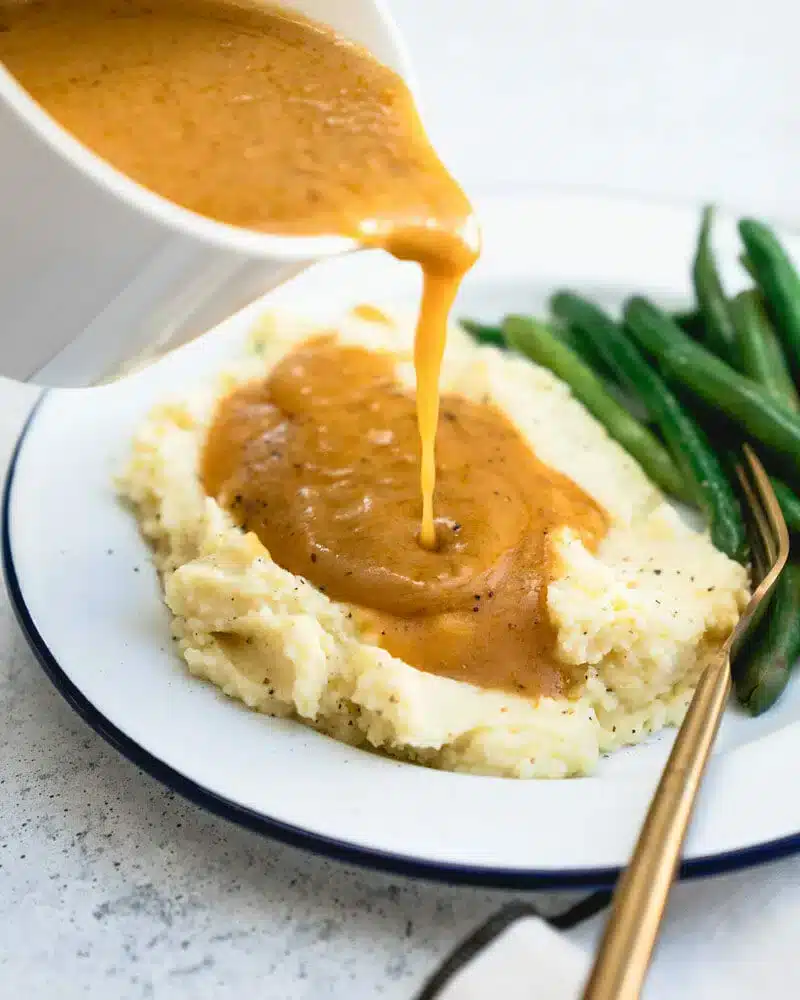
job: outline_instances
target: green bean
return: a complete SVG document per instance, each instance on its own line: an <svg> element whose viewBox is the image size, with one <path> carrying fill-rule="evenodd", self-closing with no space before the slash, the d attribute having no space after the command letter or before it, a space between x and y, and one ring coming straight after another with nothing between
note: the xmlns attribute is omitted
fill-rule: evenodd
<svg viewBox="0 0 800 1000"><path fill-rule="evenodd" d="M739 293L731 302L731 310L737 334L737 355L741 372L758 383L776 400L782 401L794 411L800 410L800 401L792 379L779 341L763 307L760 295L752 290Z"/></svg>
<svg viewBox="0 0 800 1000"><path fill-rule="evenodd" d="M785 688L791 670L800 651L800 568L790 564L781 574L767 608L765 620L760 623L744 649L733 658L733 675L737 699L756 716L771 707ZM763 307L761 297L757 291L742 292L731 304L739 344L738 357L740 369L768 390L773 397L796 409L798 398L780 345ZM771 475L770 480L789 531L800 532L800 498L782 481Z"/></svg>
<svg viewBox="0 0 800 1000"><path fill-rule="evenodd" d="M790 562L783 571L777 583L764 617L751 640L734 659L732 671L737 699L754 715L760 715L774 704L785 689L792 669L800 653L800 566Z"/></svg>
<svg viewBox="0 0 800 1000"><path fill-rule="evenodd" d="M625 332L594 305L570 293L558 293L551 301L551 308L556 315L581 329L592 338L596 346L632 392L638 395L656 422L674 459L682 471L696 501L706 514L715 546L734 559L744 562L747 552L747 541L738 500L705 434L683 407L658 373L651 367Z"/></svg>
<svg viewBox="0 0 800 1000"><path fill-rule="evenodd" d="M800 499L792 489L782 480L774 476L770 476L771 484L789 530L794 533L800 533Z"/></svg>
<svg viewBox="0 0 800 1000"><path fill-rule="evenodd" d="M698 303L705 322L706 343L713 352L725 360L732 360L736 347L736 334L729 310L727 297L724 291L714 257L711 241L711 230L713 222L714 210L712 206L707 206L703 213L692 270L693 282Z"/></svg>
<svg viewBox="0 0 800 1000"><path fill-rule="evenodd" d="M612 384L616 382L615 376L591 340L584 335L581 330L566 323L558 323L558 335L581 357L585 364L599 376Z"/></svg>
<svg viewBox="0 0 800 1000"><path fill-rule="evenodd" d="M722 413L769 449L795 463L800 463L800 415L794 413L784 404L777 402L758 384L734 371L730 366L690 339L672 322L669 316L643 298L635 297L629 301L625 309L626 323L637 343L656 358L662 372L670 382L685 387L702 400Z"/></svg>
<svg viewBox="0 0 800 1000"><path fill-rule="evenodd" d="M739 340L738 356L741 371L757 382L779 402L783 402L796 412L800 407L800 402L780 345L763 307L759 293L753 290L740 293L732 302L732 310ZM788 527L792 532L800 532L800 500L791 488L778 478L771 477L772 486Z"/></svg>
<svg viewBox="0 0 800 1000"><path fill-rule="evenodd" d="M613 381L613 377L607 366L588 340L565 324L548 324L550 331L561 340L583 359L586 364L604 378ZM501 326L485 323L469 318L461 318L458 323L477 343L505 348L506 344Z"/></svg>
<svg viewBox="0 0 800 1000"><path fill-rule="evenodd" d="M789 256L771 229L762 223L751 219L742 219L739 223L739 231L746 248L747 257L758 285L774 318L777 333L795 370L800 369L800 277Z"/></svg>
<svg viewBox="0 0 800 1000"><path fill-rule="evenodd" d="M651 479L666 492L674 496L686 496L684 480L669 454L654 435L639 422L610 395L599 378L568 345L559 340L545 325L525 316L512 315L504 318L503 331L506 342L513 348L554 373L568 385L577 399L604 425L610 436L622 445L642 467Z"/></svg>
<svg viewBox="0 0 800 1000"><path fill-rule="evenodd" d="M569 348L582 357L588 363L582 353L582 340L568 325L560 323L547 323L548 330Z"/></svg>
<svg viewBox="0 0 800 1000"><path fill-rule="evenodd" d="M501 347L505 346L502 330L498 326L488 325L471 319L465 318L459 320L459 323L468 334L479 343L485 344L489 344Z"/></svg>
<svg viewBox="0 0 800 1000"><path fill-rule="evenodd" d="M746 253L741 253L738 258L741 265L751 278L755 281L757 281L755 271L750 259Z"/></svg>
<svg viewBox="0 0 800 1000"><path fill-rule="evenodd" d="M704 319L700 312L696 310L673 313L672 316L673 321L690 336L694 339L703 341L706 336Z"/></svg>

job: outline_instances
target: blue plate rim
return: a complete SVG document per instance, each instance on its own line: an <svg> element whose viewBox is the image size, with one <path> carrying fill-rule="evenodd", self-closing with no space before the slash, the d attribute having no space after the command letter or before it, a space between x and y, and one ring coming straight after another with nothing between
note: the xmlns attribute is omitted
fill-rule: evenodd
<svg viewBox="0 0 800 1000"><path fill-rule="evenodd" d="M600 889L613 887L621 871L619 867L558 870L518 869L434 863L398 854L380 851L321 836L248 809L188 779L135 742L99 711L69 678L44 639L28 608L13 559L11 509L16 471L25 443L50 393L43 393L31 410L19 434L7 470L3 491L1 536L2 564L9 600L19 626L42 669L64 699L89 726L131 763L166 787L205 810L243 828L319 856L376 871L438 883L508 890L547 890ZM734 872L800 853L800 830L795 834L739 849L682 861L679 878L692 879Z"/></svg>

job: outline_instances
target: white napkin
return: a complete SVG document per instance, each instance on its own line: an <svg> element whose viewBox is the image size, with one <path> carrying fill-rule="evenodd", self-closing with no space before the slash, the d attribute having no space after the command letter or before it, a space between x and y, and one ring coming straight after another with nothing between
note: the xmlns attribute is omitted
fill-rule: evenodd
<svg viewBox="0 0 800 1000"><path fill-rule="evenodd" d="M512 906L503 910L477 931L455 951L429 981L416 1000L544 1000L579 1000L589 971L591 957L529 908Z"/></svg>
<svg viewBox="0 0 800 1000"><path fill-rule="evenodd" d="M424 993L420 1000L529 1000L579 1000L589 969L589 955L538 917L529 916L518 919L469 961L453 972L439 987L437 991Z"/></svg>

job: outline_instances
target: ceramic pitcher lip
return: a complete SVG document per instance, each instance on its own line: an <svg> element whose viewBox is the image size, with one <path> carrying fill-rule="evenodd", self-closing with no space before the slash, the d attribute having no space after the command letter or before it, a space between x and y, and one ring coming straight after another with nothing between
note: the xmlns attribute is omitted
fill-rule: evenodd
<svg viewBox="0 0 800 1000"><path fill-rule="evenodd" d="M101 187L133 208L165 226L217 248L231 250L252 256L289 262L321 258L355 249L355 240L337 236L300 237L268 235L214 221L175 204L135 182L92 152L63 128L24 90L0 63L0 96L24 124L74 168L89 177Z"/></svg>
<svg viewBox="0 0 800 1000"><path fill-rule="evenodd" d="M38 104L0 63L0 97L25 125L75 169L84 173L106 191L152 219L184 235L196 238L211 246L260 258L293 262L307 261L353 250L359 245L355 239L334 235L309 236L305 237L271 235L230 225L207 218L180 206L140 185L99 157L63 128ZM410 68L410 57L402 36L390 12L387 0L370 0L400 73L418 103L417 85Z"/></svg>

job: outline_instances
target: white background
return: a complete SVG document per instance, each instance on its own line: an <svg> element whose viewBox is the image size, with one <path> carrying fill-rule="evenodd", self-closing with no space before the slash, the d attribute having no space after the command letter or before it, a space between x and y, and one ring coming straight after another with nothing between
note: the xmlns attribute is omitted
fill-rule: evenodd
<svg viewBox="0 0 800 1000"><path fill-rule="evenodd" d="M409 998L436 961L507 896L424 886L330 865L239 831L177 800L123 761L71 713L34 664L3 605L0 620L0 997L205 1000L250 996L271 1000ZM394 9L417 66L428 125L446 160L471 190L560 185L610 189L680 200L711 200L800 223L800 129L798 125L800 7L790 0L633 2L621 0L395 0ZM655 973L660 995L768 999L797 995L800 984L796 929L800 922L800 863L789 860L759 871L679 888ZM7 454L29 397L28 390L0 386L0 456ZM575 936L588 945L598 928L597 920Z"/></svg>
<svg viewBox="0 0 800 1000"><path fill-rule="evenodd" d="M800 114L799 6L790 0L545 0L398 0L391 6L408 42L418 72L429 129L450 165L469 185L500 187L535 185L590 186L685 200L711 199L750 211L800 220Z"/></svg>

